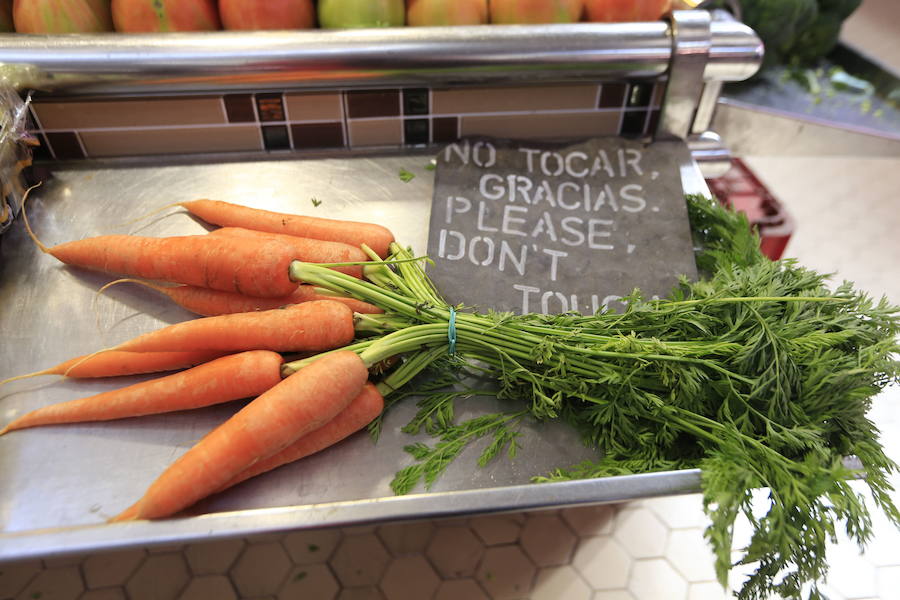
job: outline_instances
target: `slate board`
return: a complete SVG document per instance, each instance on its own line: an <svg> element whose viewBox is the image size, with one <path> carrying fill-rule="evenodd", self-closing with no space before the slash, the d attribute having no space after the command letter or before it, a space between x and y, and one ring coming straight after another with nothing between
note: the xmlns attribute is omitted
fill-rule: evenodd
<svg viewBox="0 0 900 600"><path fill-rule="evenodd" d="M446 147L438 154L427 251L435 263L428 271L448 302L484 310L551 313L574 311L589 315L604 307L616 308L618 299L639 287L645 297L666 296L682 275L696 279L696 269L679 166L690 161L689 149L681 142L655 142L651 144L617 138L599 138L572 145L523 142L485 138L467 138Z"/></svg>

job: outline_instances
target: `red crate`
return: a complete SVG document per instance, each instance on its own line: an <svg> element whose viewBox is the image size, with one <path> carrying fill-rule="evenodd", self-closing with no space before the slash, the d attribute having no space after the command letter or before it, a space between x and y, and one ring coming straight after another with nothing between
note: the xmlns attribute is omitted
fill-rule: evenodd
<svg viewBox="0 0 900 600"><path fill-rule="evenodd" d="M717 199L724 205L746 214L752 226L756 228L761 238L761 249L766 256L773 260L777 260L781 258L795 227L795 221L783 206L768 190L741 159L733 159L731 169L721 177L707 180L710 189Z"/></svg>

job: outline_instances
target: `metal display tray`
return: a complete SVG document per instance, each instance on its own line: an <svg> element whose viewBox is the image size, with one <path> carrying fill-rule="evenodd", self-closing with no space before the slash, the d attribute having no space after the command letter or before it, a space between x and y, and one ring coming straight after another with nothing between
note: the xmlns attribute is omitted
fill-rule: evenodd
<svg viewBox="0 0 900 600"><path fill-rule="evenodd" d="M377 445L363 432L323 452L251 480L200 503L186 516L167 520L106 525L106 520L132 503L165 467L240 406L240 402L192 411L101 423L48 427L19 431L0 437L0 561L39 556L247 535L270 531L601 503L698 491L700 474L693 470L550 484L530 484L531 477L596 455L562 423L525 424L517 459L499 459L483 469L474 465L480 448L467 449L430 490L396 498L388 485L395 472L412 460L401 448L419 438L399 431L415 412L414 402L408 400L389 413ZM398 240L424 253L433 181L428 155L409 155L180 164L53 165L53 175L29 200L28 213L36 234L48 245L94 235L120 233L165 236L204 232L204 225L175 207L134 223L125 223L172 202L209 197L273 210L377 222L390 226ZM20 219L0 240L0 379L42 369L74 356L109 347L144 332L192 317L156 292L124 283L97 297L94 291L114 277L67 267L40 251L26 234ZM140 377L76 381L46 376L16 381L0 387L0 426L31 409L135 383ZM704 191L706 186L694 162L681 167L685 192ZM496 400L476 399L463 404L460 417L501 408ZM403 168L416 176L405 184L397 174Z"/></svg>

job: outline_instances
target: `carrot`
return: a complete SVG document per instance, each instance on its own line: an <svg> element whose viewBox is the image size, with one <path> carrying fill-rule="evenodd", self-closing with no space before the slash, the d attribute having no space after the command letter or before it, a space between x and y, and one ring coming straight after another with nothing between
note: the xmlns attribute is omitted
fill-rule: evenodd
<svg viewBox="0 0 900 600"><path fill-rule="evenodd" d="M231 314L201 318L174 324L129 340L111 349L149 352L179 350L201 350L238 351L261 349L283 352L317 351L337 348L347 344L354 338L354 322L353 313L346 305L330 300L319 300L272 310Z"/></svg>
<svg viewBox="0 0 900 600"><path fill-rule="evenodd" d="M50 254L65 264L101 271L193 285L263 297L283 296L291 293L298 285L290 279L288 271L294 252L290 245L278 240L248 240L200 235L160 238L123 235L100 236L73 241L49 247L42 243L31 230L26 211L23 210L24 224L29 235L43 252Z"/></svg>
<svg viewBox="0 0 900 600"><path fill-rule="evenodd" d="M367 379L368 372L362 360L353 352L343 351L326 355L286 378L250 403L191 448L157 478L133 507L114 517L112 521L161 518L172 515L219 489L237 475L249 468L257 461L277 453L303 435L322 426L346 408L361 391Z"/></svg>
<svg viewBox="0 0 900 600"><path fill-rule="evenodd" d="M197 408L239 399L258 396L281 381L280 369L283 360L280 354L268 351L250 351L220 358L185 371L88 397L47 406L30 412L13 421L0 431L0 435L15 430L47 425L110 420Z"/></svg>
<svg viewBox="0 0 900 600"><path fill-rule="evenodd" d="M250 239L277 239L290 244L295 251L294 258L303 262L320 263L365 262L371 260L359 247L355 247L345 243L299 237L291 235L257 231L238 227L223 227L210 232L209 235ZM354 265L350 266L331 267L335 270L358 278L362 277L363 265Z"/></svg>
<svg viewBox="0 0 900 600"><path fill-rule="evenodd" d="M282 451L259 461L230 480L219 491L229 488L250 478L313 454L333 445L365 427L381 413L384 407L384 399L374 384L367 383L360 394L340 413L328 423L300 438Z"/></svg>
<svg viewBox="0 0 900 600"><path fill-rule="evenodd" d="M224 352L218 351L200 350L194 351L147 352L107 351L73 358L41 371L13 377L0 381L0 385L11 381L43 375L61 375L74 378L93 378L132 375L177 370L201 364L222 356Z"/></svg>
<svg viewBox="0 0 900 600"><path fill-rule="evenodd" d="M125 282L136 283L153 289L167 296L175 303L189 311L204 316L214 316L244 312L269 310L292 304L297 304L317 300L332 300L347 305L353 312L365 314L381 314L383 310L371 304L353 298L320 294L313 285L299 285L291 295L275 298L256 298L235 293L184 285L164 286L133 279L120 279L108 283L97 291L101 293L110 286Z"/></svg>
<svg viewBox="0 0 900 600"><path fill-rule="evenodd" d="M209 223L222 226L232 226L255 230L323 240L343 242L357 248L364 244L370 247L382 258L387 257L389 244L394 241L394 235L386 228L376 224L328 219L274 212L237 205L225 202L206 199L200 199L178 203L192 214Z"/></svg>

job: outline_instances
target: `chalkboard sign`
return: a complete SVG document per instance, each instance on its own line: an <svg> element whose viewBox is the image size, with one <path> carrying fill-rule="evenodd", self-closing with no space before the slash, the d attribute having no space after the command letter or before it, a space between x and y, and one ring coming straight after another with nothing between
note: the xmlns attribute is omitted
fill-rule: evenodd
<svg viewBox="0 0 900 600"><path fill-rule="evenodd" d="M438 156L427 253L436 262L428 271L444 297L452 304L503 311L553 313L572 311L591 314L602 308L616 308L616 301L639 287L646 298L668 295L681 275L697 277L679 167L690 160L687 147L681 142L660 142L649 144L616 138L603 138L566 146L479 138L465 139L444 148Z"/></svg>

